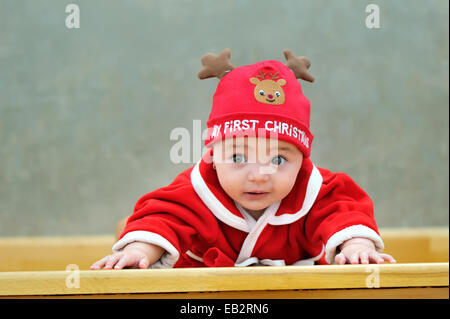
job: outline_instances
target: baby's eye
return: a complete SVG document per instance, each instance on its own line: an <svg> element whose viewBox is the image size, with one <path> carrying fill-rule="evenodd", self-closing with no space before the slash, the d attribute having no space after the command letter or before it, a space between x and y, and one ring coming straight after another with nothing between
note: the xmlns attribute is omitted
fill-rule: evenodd
<svg viewBox="0 0 450 319"><path fill-rule="evenodd" d="M279 91L276 91L275 94L277 97L281 97L279 96L281 95Z"/></svg>
<svg viewBox="0 0 450 319"><path fill-rule="evenodd" d="M234 154L232 158L233 163L238 164L242 164L246 162L245 156L242 154Z"/></svg>
<svg viewBox="0 0 450 319"><path fill-rule="evenodd" d="M283 157L279 155L274 157L273 157L271 161L271 164L279 166L280 165L284 164L286 161L287 160Z"/></svg>
<svg viewBox="0 0 450 319"><path fill-rule="evenodd" d="M264 96L265 93L264 90L260 90L259 93L260 95Z"/></svg>

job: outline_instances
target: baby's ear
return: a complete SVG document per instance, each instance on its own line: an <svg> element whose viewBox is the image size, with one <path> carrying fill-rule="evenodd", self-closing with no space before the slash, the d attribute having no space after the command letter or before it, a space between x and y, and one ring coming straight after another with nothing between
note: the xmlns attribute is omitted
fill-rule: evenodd
<svg viewBox="0 0 450 319"><path fill-rule="evenodd" d="M281 86L284 86L286 84L286 80L284 79L280 79L276 82Z"/></svg>
<svg viewBox="0 0 450 319"><path fill-rule="evenodd" d="M258 78L254 77L253 77L249 79L250 82L254 84L258 84L260 81Z"/></svg>

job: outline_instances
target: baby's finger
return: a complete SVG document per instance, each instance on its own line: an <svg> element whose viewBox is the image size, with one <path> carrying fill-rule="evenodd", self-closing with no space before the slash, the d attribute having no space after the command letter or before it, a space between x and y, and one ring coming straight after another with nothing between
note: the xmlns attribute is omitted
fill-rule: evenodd
<svg viewBox="0 0 450 319"><path fill-rule="evenodd" d="M392 263L396 263L396 261L391 255L387 254L380 254L380 255L384 260L389 262Z"/></svg>
<svg viewBox="0 0 450 319"><path fill-rule="evenodd" d="M359 253L353 253L350 257L350 263L353 264L359 264Z"/></svg>
<svg viewBox="0 0 450 319"><path fill-rule="evenodd" d="M126 255L123 255L117 262L114 267L114 269L122 269L128 266L132 266L134 264L133 259Z"/></svg>
<svg viewBox="0 0 450 319"><path fill-rule="evenodd" d="M145 269L149 267L149 261L147 257L145 256L140 260L139 264L139 268L141 269Z"/></svg>
<svg viewBox="0 0 450 319"><path fill-rule="evenodd" d="M366 251L362 251L360 254L361 265L362 264L369 264L369 257L367 252Z"/></svg>
<svg viewBox="0 0 450 319"><path fill-rule="evenodd" d="M342 253L340 253L335 256L335 263L341 265L345 264L346 262L346 258L344 254Z"/></svg>
<svg viewBox="0 0 450 319"><path fill-rule="evenodd" d="M116 255L111 255L109 259L107 261L104 267L104 269L112 269L117 262L120 258L123 255L121 254L114 254Z"/></svg>
<svg viewBox="0 0 450 319"><path fill-rule="evenodd" d="M102 269L106 262L110 256L108 255L94 263L90 266L91 271L92 270L95 270Z"/></svg>
<svg viewBox="0 0 450 319"><path fill-rule="evenodd" d="M380 254L376 252L372 252L370 255L370 260L374 262L375 263L380 264L384 263L384 259L380 256Z"/></svg>

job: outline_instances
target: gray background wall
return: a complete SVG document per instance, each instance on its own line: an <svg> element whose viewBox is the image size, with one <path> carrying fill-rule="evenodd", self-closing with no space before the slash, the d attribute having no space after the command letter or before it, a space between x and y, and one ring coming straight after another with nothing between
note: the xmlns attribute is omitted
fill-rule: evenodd
<svg viewBox="0 0 450 319"><path fill-rule="evenodd" d="M206 52L218 52L227 47L232 49L232 63L237 66L253 63L264 59L283 59L282 50L288 48L311 59L315 84L303 83L303 90L312 103L311 129L315 136L311 157L318 166L348 173L373 197L379 227L410 227L448 225L449 196L448 1L315 0L269 1L165 1L0 0L0 236L20 236L106 234L113 232L116 222L131 211L139 197L154 189L168 184L180 172L192 164L173 164L168 154L175 142L168 139L172 128L184 127L192 131L193 119L201 120L204 129L217 80L200 81L195 77L201 67L200 58ZM78 3L81 13L81 29L67 29L65 8L68 3ZM367 29L365 8L371 2L380 6L380 29Z"/></svg>

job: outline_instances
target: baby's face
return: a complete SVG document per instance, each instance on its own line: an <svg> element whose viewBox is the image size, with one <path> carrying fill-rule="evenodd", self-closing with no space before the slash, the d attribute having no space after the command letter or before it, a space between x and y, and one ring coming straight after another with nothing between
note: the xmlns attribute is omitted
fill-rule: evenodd
<svg viewBox="0 0 450 319"><path fill-rule="evenodd" d="M262 213L268 206L283 199L292 190L303 160L303 155L297 147L289 143L272 139L249 137L243 137L234 139L228 139L213 145L214 162L220 185L229 196L249 212Z"/></svg>

